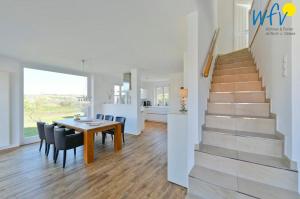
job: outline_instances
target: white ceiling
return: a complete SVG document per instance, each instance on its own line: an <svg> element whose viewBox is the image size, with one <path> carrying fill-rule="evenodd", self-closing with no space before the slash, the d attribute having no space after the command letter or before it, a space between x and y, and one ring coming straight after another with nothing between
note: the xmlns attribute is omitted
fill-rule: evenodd
<svg viewBox="0 0 300 199"><path fill-rule="evenodd" d="M87 59L88 69L95 72L108 73L122 73L134 67L145 69L145 71L156 72L163 74L180 71L183 63L183 55L185 40L185 25L184 16L193 10L192 0L68 0L1 0L0 9L0 54L16 58L29 63L36 63L79 69L81 59Z"/></svg>

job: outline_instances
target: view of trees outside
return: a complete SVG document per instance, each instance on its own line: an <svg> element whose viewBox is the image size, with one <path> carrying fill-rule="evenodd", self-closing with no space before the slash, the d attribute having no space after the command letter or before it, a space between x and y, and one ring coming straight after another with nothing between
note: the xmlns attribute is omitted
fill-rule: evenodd
<svg viewBox="0 0 300 199"><path fill-rule="evenodd" d="M78 97L86 95L87 91L87 77L64 74L30 69L25 69L24 72L24 138L38 135L36 127L36 122L41 121L51 124L53 121L68 118L72 118L76 114L84 115L86 111L87 107L78 101ZM37 82L41 82L38 85Z"/></svg>

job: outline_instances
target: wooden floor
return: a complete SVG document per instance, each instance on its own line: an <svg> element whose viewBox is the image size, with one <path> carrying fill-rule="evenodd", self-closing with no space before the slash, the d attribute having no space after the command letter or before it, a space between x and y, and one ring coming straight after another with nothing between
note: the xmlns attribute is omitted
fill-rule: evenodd
<svg viewBox="0 0 300 199"><path fill-rule="evenodd" d="M29 145L10 151L0 153L0 198L28 198L32 199L57 198L82 198L89 199L93 198L108 199L135 199L150 198L157 199L161 198L172 199L184 199L187 190L174 184L167 182L167 140L166 125L157 123L147 123L145 131L140 136L134 136L130 135L126 136L126 143L122 151L118 153L114 153L113 146L109 137L105 146L101 144L101 136L97 136L96 147L96 161L92 164L88 166L84 166L82 148L78 149L77 157L75 159L71 149L68 153L66 169L62 169L62 153L56 165L52 159L52 149L48 159L44 154L38 152L38 144Z"/></svg>

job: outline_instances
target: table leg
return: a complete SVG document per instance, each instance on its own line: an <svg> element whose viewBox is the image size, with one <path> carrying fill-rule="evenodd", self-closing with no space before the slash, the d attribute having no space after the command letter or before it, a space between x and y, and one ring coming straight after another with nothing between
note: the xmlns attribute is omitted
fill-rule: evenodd
<svg viewBox="0 0 300 199"><path fill-rule="evenodd" d="M84 160L86 164L89 164L93 162L94 160L94 133L86 131L84 133Z"/></svg>
<svg viewBox="0 0 300 199"><path fill-rule="evenodd" d="M121 124L117 124L115 127L114 144L114 148L115 152L117 152L121 150L122 148L122 128Z"/></svg>

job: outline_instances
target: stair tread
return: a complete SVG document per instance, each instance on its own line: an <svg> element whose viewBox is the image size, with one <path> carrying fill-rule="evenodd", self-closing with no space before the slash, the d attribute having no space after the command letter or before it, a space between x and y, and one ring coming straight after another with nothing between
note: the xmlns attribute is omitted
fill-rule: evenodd
<svg viewBox="0 0 300 199"><path fill-rule="evenodd" d="M270 102L207 102L210 104L217 104L222 105L220 104L225 105L232 104L243 105L247 105L251 104L249 105L262 104L270 104Z"/></svg>
<svg viewBox="0 0 300 199"><path fill-rule="evenodd" d="M233 68L227 68L221 69L223 68L219 69L216 68L215 71L219 71L230 70L236 70L248 68L255 68L256 69L255 65L251 66L244 66ZM237 74L237 75L241 75L242 74ZM252 73L254 72L250 72L248 73ZM233 75L235 74L230 74ZM243 74L245 73L241 73Z"/></svg>
<svg viewBox="0 0 300 199"><path fill-rule="evenodd" d="M218 65L233 63L237 63L242 62L249 61L253 62L253 58L251 56L247 55L243 56L239 56L236 60L236 58L227 57L229 58L220 58L217 62Z"/></svg>
<svg viewBox="0 0 300 199"><path fill-rule="evenodd" d="M195 165L191 171L189 175L189 177L193 178L198 179L207 183L213 184L221 187L236 191L238 190L237 181L237 176L236 176L218 171L214 170L204 167L196 165Z"/></svg>
<svg viewBox="0 0 300 199"><path fill-rule="evenodd" d="M272 115L268 116L269 117L255 116L239 115L230 115L220 114L216 114L206 113L206 116L210 116L221 117L236 118L252 119L275 119Z"/></svg>
<svg viewBox="0 0 300 199"><path fill-rule="evenodd" d="M256 72L243 73L239 74L227 74L217 75L213 75L213 78L225 77L238 76L246 76L250 74L253 75L258 75L258 74L257 70ZM224 69L222 70L226 70L228 69Z"/></svg>
<svg viewBox="0 0 300 199"><path fill-rule="evenodd" d="M202 197L191 193L188 193L186 197L186 199L206 199Z"/></svg>
<svg viewBox="0 0 300 199"><path fill-rule="evenodd" d="M244 94L251 93L263 93L266 91L210 91L210 93L214 93L227 94L232 94L239 93L240 95L240 93Z"/></svg>
<svg viewBox="0 0 300 199"><path fill-rule="evenodd" d="M244 84L248 83L261 82L261 80L257 80L255 81L245 81L239 82L241 81L235 82L219 82L221 83L215 82L217 83L213 82L212 84L238 84L239 83Z"/></svg>
<svg viewBox="0 0 300 199"><path fill-rule="evenodd" d="M242 152L235 150L218 147L209 145L199 144L195 149L195 150L200 152L205 153L212 155L228 158L246 162L257 164L274 168L297 172L297 170L291 168L283 158L279 158L270 156L263 155L244 152Z"/></svg>
<svg viewBox="0 0 300 199"><path fill-rule="evenodd" d="M279 140L283 140L278 136L270 134L258 133L254 132L238 131L234 130L218 129L214 128L204 127L204 129L203 130L207 132L215 132L224 134L228 134L241 137L253 137L265 139Z"/></svg>

